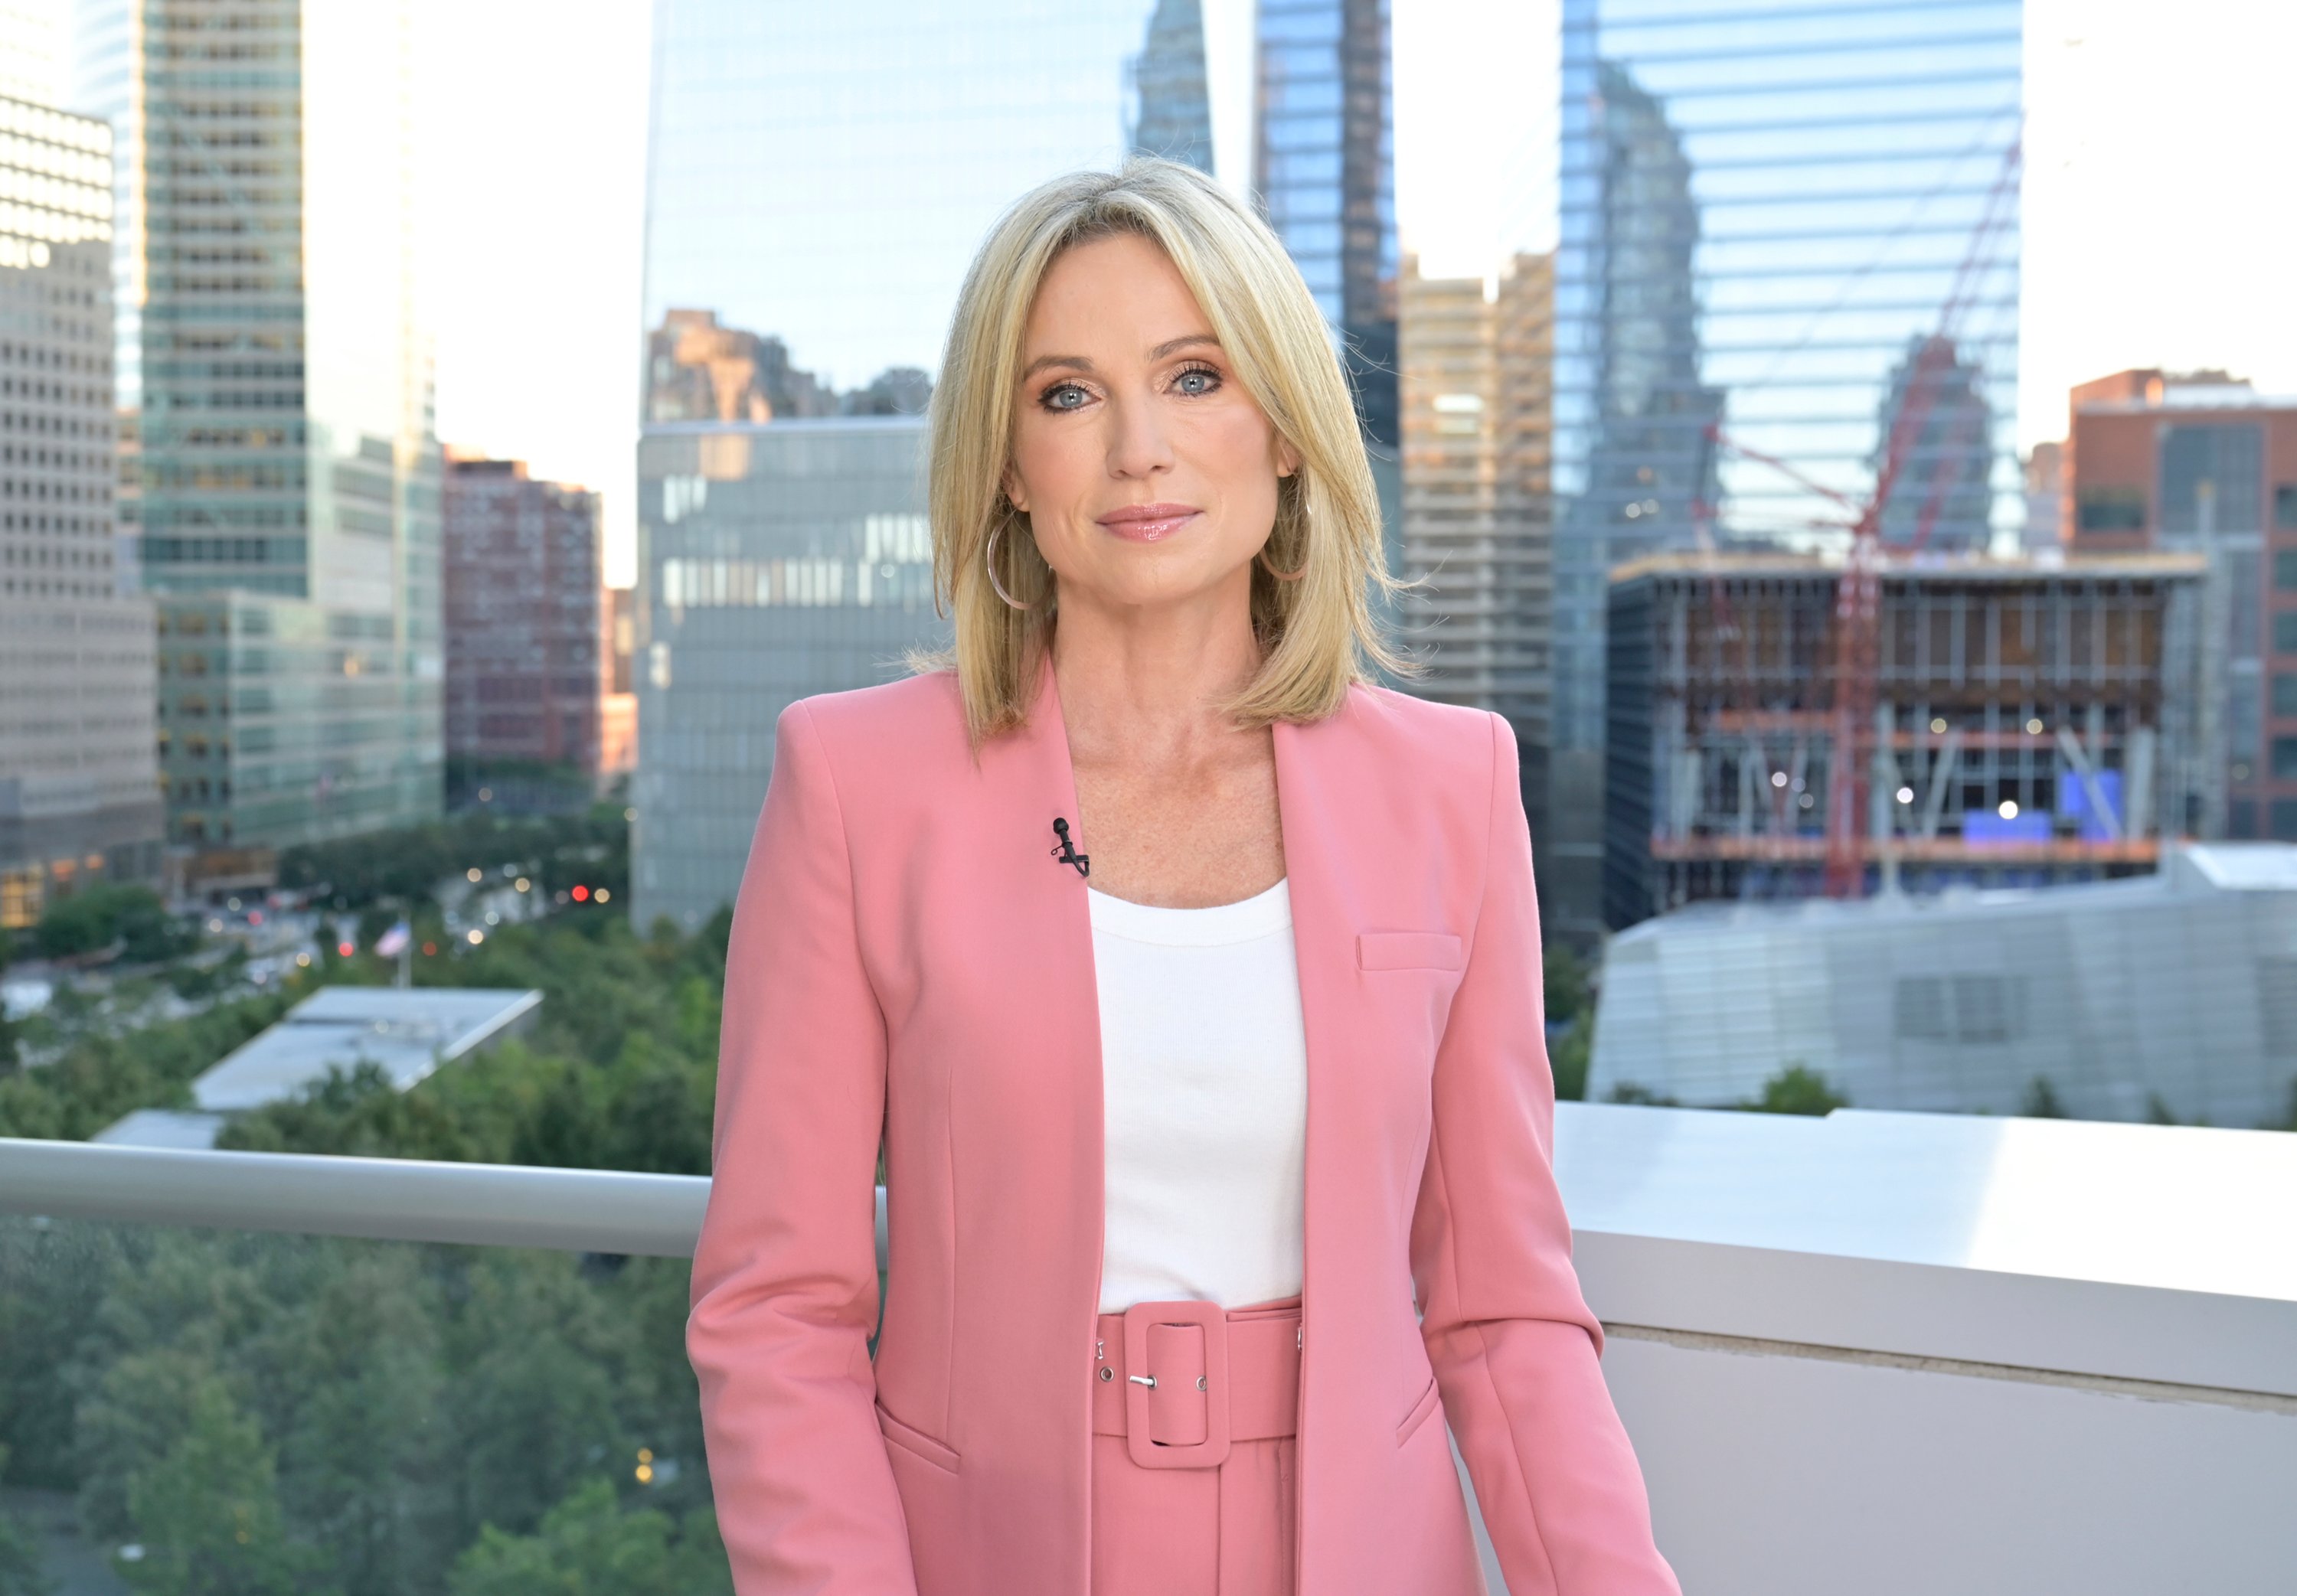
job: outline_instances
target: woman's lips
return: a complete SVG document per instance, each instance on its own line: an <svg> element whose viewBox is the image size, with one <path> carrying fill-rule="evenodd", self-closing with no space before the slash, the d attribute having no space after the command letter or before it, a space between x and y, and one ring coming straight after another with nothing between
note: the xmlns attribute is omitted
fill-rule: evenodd
<svg viewBox="0 0 2297 1596"><path fill-rule="evenodd" d="M1201 514L1193 506L1178 504L1157 503L1143 506L1124 507L1098 518L1098 523L1115 535L1136 541L1151 542L1169 538Z"/></svg>

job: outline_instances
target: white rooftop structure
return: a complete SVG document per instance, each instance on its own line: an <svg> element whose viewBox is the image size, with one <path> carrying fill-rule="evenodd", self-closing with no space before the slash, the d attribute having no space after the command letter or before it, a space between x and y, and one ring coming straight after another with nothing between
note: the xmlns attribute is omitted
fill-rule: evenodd
<svg viewBox="0 0 2297 1596"><path fill-rule="evenodd" d="M1600 1101L1625 1085L1689 1105L1721 1106L1757 1098L1767 1079L1797 1064L1819 1074L1859 1108L2015 1114L2042 1080L2069 1115L2136 1121L2159 1107L2182 1120L2245 1128L2285 1122L2297 1090L2297 846L2275 843L2192 844L2168 855L2160 874L2100 883L1833 901L1703 903L1634 926L1612 938L1606 953L1586 1095Z"/></svg>
<svg viewBox="0 0 2297 1596"><path fill-rule="evenodd" d="M162 1109L138 1109L90 1137L91 1141L132 1147L187 1150L212 1149L226 1119L223 1115Z"/></svg>
<svg viewBox="0 0 2297 1596"><path fill-rule="evenodd" d="M440 1066L525 1027L542 1002L539 991L506 989L407 988L339 985L324 988L297 1005L286 1016L196 1078L191 1090L197 1113L140 1110L97 1134L94 1140L146 1147L211 1148L226 1116L300 1097L339 1068L347 1072L363 1061L378 1065L399 1091L409 1090Z"/></svg>

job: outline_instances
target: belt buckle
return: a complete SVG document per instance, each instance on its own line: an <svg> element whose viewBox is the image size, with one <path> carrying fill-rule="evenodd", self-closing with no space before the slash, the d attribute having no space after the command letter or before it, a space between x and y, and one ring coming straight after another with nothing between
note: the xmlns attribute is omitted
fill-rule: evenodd
<svg viewBox="0 0 2297 1596"><path fill-rule="evenodd" d="M1129 1456L1137 1466L1154 1468L1212 1468L1223 1463L1231 1448L1228 1353L1225 1308L1214 1302L1192 1300L1139 1303L1127 1309L1124 1316L1126 1439ZM1151 1437L1150 1400L1157 1372L1149 1368L1148 1333L1152 1326L1198 1327L1203 1331L1205 1439L1199 1443L1182 1444L1159 1444Z"/></svg>

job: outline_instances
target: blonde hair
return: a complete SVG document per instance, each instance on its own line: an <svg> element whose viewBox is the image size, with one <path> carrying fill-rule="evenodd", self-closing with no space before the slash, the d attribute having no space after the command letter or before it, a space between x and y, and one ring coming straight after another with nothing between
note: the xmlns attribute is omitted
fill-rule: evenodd
<svg viewBox="0 0 2297 1596"><path fill-rule="evenodd" d="M956 307L931 410L929 502L938 602L953 619L953 648L915 662L922 668L954 668L976 743L1025 721L1054 627L1054 576L1033 544L1029 518L1004 495L1025 321L1051 263L1073 246L1124 233L1145 237L1165 251L1205 312L1236 376L1302 463L1278 483L1278 506L1264 559L1297 579L1277 580L1257 558L1252 566L1251 619L1264 652L1260 669L1226 708L1241 725L1316 720L1338 709L1350 686L1378 670L1408 670L1378 632L1371 594L1396 587L1384 567L1379 498L1346 381L1321 311L1277 237L1250 210L1196 169L1161 159L1132 158L1116 172L1083 172L1052 180L1024 196L998 222L970 266ZM1014 610L993 589L985 559L995 536L999 580L1028 608Z"/></svg>

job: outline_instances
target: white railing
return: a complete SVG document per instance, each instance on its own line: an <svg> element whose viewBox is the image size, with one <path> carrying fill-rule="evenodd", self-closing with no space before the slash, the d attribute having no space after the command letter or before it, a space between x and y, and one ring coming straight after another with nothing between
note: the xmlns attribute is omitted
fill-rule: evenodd
<svg viewBox="0 0 2297 1596"><path fill-rule="evenodd" d="M1691 1592L1785 1596L2081 1590L2093 1596L2198 1588L2228 1592L2297 1591L2297 1134L1846 1112L1821 1119L1565 1104L1557 1117L1557 1158L1586 1297L1609 1328L1604 1368L1649 1480L1661 1540ZM0 1212L429 1242L677 1256L691 1254L709 1189L698 1177L0 1140Z"/></svg>

